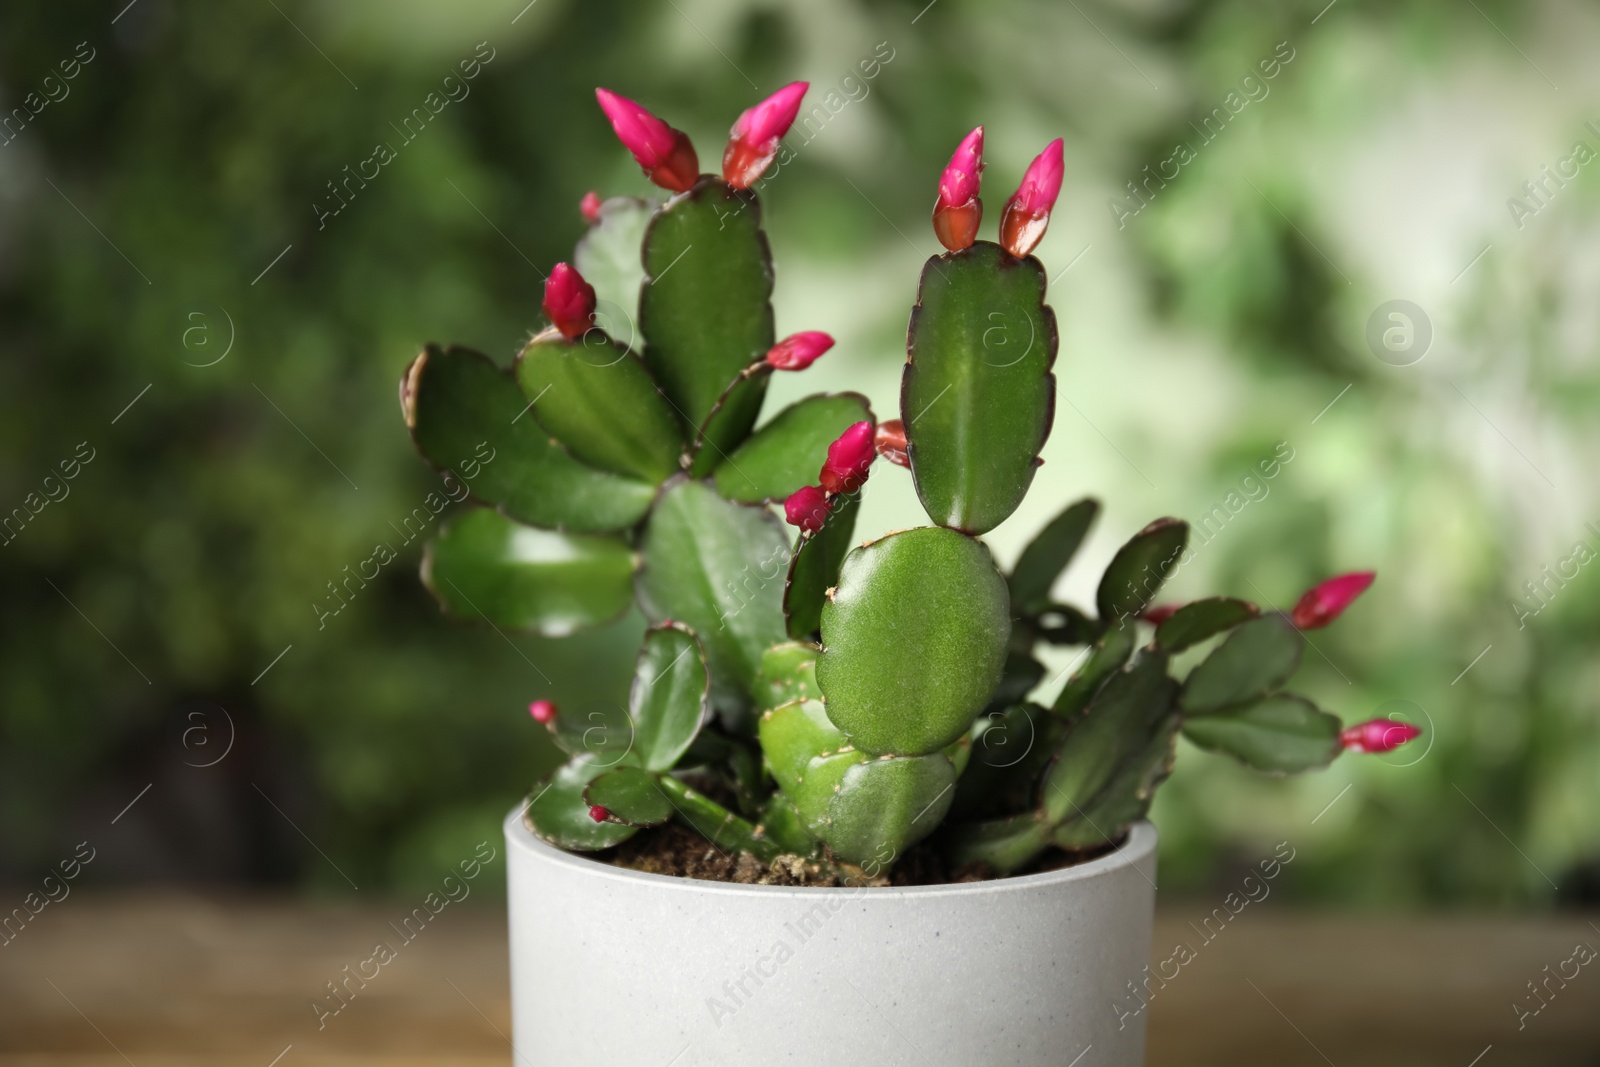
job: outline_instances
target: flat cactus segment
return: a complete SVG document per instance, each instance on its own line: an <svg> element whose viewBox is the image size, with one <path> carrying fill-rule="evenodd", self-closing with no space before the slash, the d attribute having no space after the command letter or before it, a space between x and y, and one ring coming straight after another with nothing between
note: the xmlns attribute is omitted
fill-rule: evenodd
<svg viewBox="0 0 1600 1067"><path fill-rule="evenodd" d="M563 710L546 723L546 729L555 745L569 755L587 759L603 769L638 762L633 754L634 736L633 724L625 709L609 702L577 712Z"/></svg>
<svg viewBox="0 0 1600 1067"><path fill-rule="evenodd" d="M571 342L553 331L531 340L516 360L515 375L538 423L567 447L575 457L597 468L657 484L677 472L684 445L679 420L639 358L593 329L580 340Z"/></svg>
<svg viewBox="0 0 1600 1067"><path fill-rule="evenodd" d="M421 569L423 582L449 616L461 620L482 619L500 628L534 631L546 637L558 637L619 618L633 602L634 551L622 539L605 536L565 534L528 527L488 508L472 508L446 523L425 551Z"/></svg>
<svg viewBox="0 0 1600 1067"><path fill-rule="evenodd" d="M1278 689L1294 674L1300 663L1304 639L1285 616L1274 613L1240 625L1198 665L1190 673L1184 685L1181 702L1184 712L1191 716L1205 715L1254 701Z"/></svg>
<svg viewBox="0 0 1600 1067"><path fill-rule="evenodd" d="M753 692L756 710L769 710L796 699L820 699L821 693L815 682L815 665L819 650L815 644L802 641L785 641L766 650L762 655Z"/></svg>
<svg viewBox="0 0 1600 1067"><path fill-rule="evenodd" d="M964 534L934 526L894 533L856 549L846 557L835 594L822 610L823 651L815 668L830 719L860 748L871 753L924 756L960 738L989 700L1000 679L1007 651L1011 615L1006 588L985 546Z"/></svg>
<svg viewBox="0 0 1600 1067"><path fill-rule="evenodd" d="M654 485L604 472L581 463L547 437L547 432L526 412L527 401L515 382L486 356L467 348L430 346L409 366L401 388L402 409L417 449L438 468L451 470L465 481L475 499L498 508L512 518L540 527L585 532L609 532L634 525L650 507Z"/></svg>
<svg viewBox="0 0 1600 1067"><path fill-rule="evenodd" d="M853 392L813 395L786 407L753 434L715 468L714 481L719 492L730 499L747 503L781 502L802 486L816 484L830 444L851 425L863 421L874 421L868 398Z"/></svg>
<svg viewBox="0 0 1600 1067"><path fill-rule="evenodd" d="M796 794L813 759L835 755L849 747L844 735L831 723L819 699L796 700L764 713L759 722L759 738L767 765L778 785L791 795Z"/></svg>
<svg viewBox="0 0 1600 1067"><path fill-rule="evenodd" d="M838 789L830 802L822 837L837 857L851 864L872 864L881 870L894 863L910 845L931 833L941 823L952 801L956 779L954 767L942 753L913 757L880 757L849 766L838 782Z"/></svg>
<svg viewBox="0 0 1600 1067"><path fill-rule="evenodd" d="M946 841L951 864L956 868L975 863L982 863L1001 874L1009 874L1031 863L1050 843L1051 829L1034 811L992 820L958 824L952 827Z"/></svg>
<svg viewBox="0 0 1600 1067"><path fill-rule="evenodd" d="M695 634L683 625L670 624L648 630L638 660L630 694L630 711L634 727L634 751L642 766L649 771L664 771L672 768L693 742L710 711L709 697L710 679L703 648Z"/></svg>
<svg viewBox="0 0 1600 1067"><path fill-rule="evenodd" d="M1102 623L1109 626L1128 625L1151 603L1170 574L1176 568L1187 543L1189 529L1187 523L1171 518L1163 518L1149 524L1119 549L1104 573L1097 592L1097 606Z"/></svg>
<svg viewBox="0 0 1600 1067"><path fill-rule="evenodd" d="M908 359L902 377L901 416L906 428L910 463L919 497L933 522L975 534L993 529L1016 509L1029 488L1053 420L1057 337L1054 313L1043 303L1047 277L1037 259L1016 259L997 245L981 241L964 250L930 259L923 269L917 305L913 308L908 333Z"/></svg>
<svg viewBox="0 0 1600 1067"><path fill-rule="evenodd" d="M773 279L768 242L760 227L760 209L754 194L737 191L718 178L706 176L687 192L668 201L652 219L642 244L646 280L640 296L640 327L645 340L644 359L691 435L700 429L725 389L751 364L761 359L775 341L771 303ZM728 452L746 435L758 416L767 376L751 377L724 406L723 425L714 438L715 447Z"/></svg>
<svg viewBox="0 0 1600 1067"><path fill-rule="evenodd" d="M1259 616L1260 609L1250 602L1226 597L1214 597L1191 602L1181 607L1157 627L1156 643L1168 652L1177 653Z"/></svg>
<svg viewBox="0 0 1600 1067"><path fill-rule="evenodd" d="M801 535L790 563L783 600L787 628L791 637L804 640L818 633L826 592L837 584L842 565L853 538L857 513L860 505L860 493L836 497L821 529L814 533Z"/></svg>
<svg viewBox="0 0 1600 1067"><path fill-rule="evenodd" d="M530 827L540 838L560 848L575 851L595 851L616 846L638 832L635 826L592 819L584 794L590 783L611 768L586 756L575 756L534 787L526 816Z"/></svg>
<svg viewBox="0 0 1600 1067"><path fill-rule="evenodd" d="M1143 746L1139 746L1137 737L1128 738L1127 754L1105 786L1082 808L1055 829L1051 839L1057 846L1071 850L1082 850L1116 843L1130 825L1147 815L1156 787L1171 773L1180 721L1178 714L1168 714L1147 729Z"/></svg>
<svg viewBox="0 0 1600 1067"><path fill-rule="evenodd" d="M1021 614L1038 614L1051 606L1051 590L1055 582L1077 553L1100 511L1098 500L1083 499L1067 507L1039 532L1024 549L1008 579L1013 609Z"/></svg>
<svg viewBox="0 0 1600 1067"><path fill-rule="evenodd" d="M970 757L958 785L952 810L955 817L966 819L988 818L1033 807L1041 773L1053 755L1062 724L1045 709L1033 703L1017 703L1001 711L993 711L978 719L970 743Z"/></svg>
<svg viewBox="0 0 1600 1067"><path fill-rule="evenodd" d="M784 571L789 561L788 538L779 520L766 510L725 501L704 483L681 481L663 490L645 530L641 569L635 585L643 612L653 623L674 620L686 623L702 639L711 673L713 704L738 719L749 709L751 692L764 651L787 637L781 603Z"/></svg>
<svg viewBox="0 0 1600 1067"><path fill-rule="evenodd" d="M1136 643L1136 628L1130 620L1121 627L1107 630L1088 652L1081 665L1068 680L1052 706L1053 714L1069 720L1077 718L1089 704L1108 679L1124 666L1132 654Z"/></svg>
<svg viewBox="0 0 1600 1067"><path fill-rule="evenodd" d="M590 806L604 808L606 812L605 821L636 827L656 826L669 820L673 813L672 803L659 787L657 775L635 767L617 767L603 773L589 783L584 792L584 802ZM594 811L588 816L593 819Z"/></svg>
<svg viewBox="0 0 1600 1067"><path fill-rule="evenodd" d="M627 348L637 351L642 347L638 329L640 294L645 275L641 252L645 231L660 202L652 199L613 197L601 202L598 219L577 243L573 259L574 266L597 293L596 324Z"/></svg>
<svg viewBox="0 0 1600 1067"><path fill-rule="evenodd" d="M760 827L773 843L788 853L804 856L810 855L816 851L819 839L815 838L806 827L792 801L783 792L774 794L761 816Z"/></svg>
<svg viewBox="0 0 1600 1067"><path fill-rule="evenodd" d="M1291 694L1280 694L1220 713L1186 718L1183 727L1184 736L1201 748L1225 753L1260 771L1275 774L1295 773L1327 765L1340 751L1340 720L1304 699Z"/></svg>
<svg viewBox="0 0 1600 1067"><path fill-rule="evenodd" d="M705 837L715 846L726 851L745 851L765 862L770 862L785 850L749 821L736 815L680 780L665 774L658 779L659 788L670 798L677 817Z"/></svg>

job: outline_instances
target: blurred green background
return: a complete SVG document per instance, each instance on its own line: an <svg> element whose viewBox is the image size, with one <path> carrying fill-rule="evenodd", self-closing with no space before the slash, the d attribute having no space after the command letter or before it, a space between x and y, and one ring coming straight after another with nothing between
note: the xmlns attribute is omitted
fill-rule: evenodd
<svg viewBox="0 0 1600 1067"><path fill-rule="evenodd" d="M917 272L937 247L926 221L940 167L970 126L987 124L989 225L1029 159L1052 136L1066 137L1067 185L1042 248L1062 333L1057 421L1033 495L990 539L1004 562L1066 501L1094 493L1108 510L1064 592L1081 601L1116 545L1157 514L1223 518L1169 591L1179 599L1219 592L1283 606L1325 574L1373 566L1379 581L1340 626L1318 635L1299 687L1350 721L1399 711L1429 731L1415 747L1291 781L1263 779L1187 747L1157 805L1164 893L1210 889L1287 839L1298 850L1277 891L1332 906L1547 908L1600 896L1600 740L1595 478L1600 326L1597 181L1577 142L1600 151L1594 4L1083 0L580 3L575 0L259 0L213 3L9 3L0 15L0 211L0 511L27 506L0 550L0 881L27 881L89 839L98 881L278 884L331 895L426 886L485 837L554 757L524 710L539 695L576 707L625 692L639 620L559 643L447 625L416 580L417 543L346 607L320 623L315 604L438 483L413 454L394 402L397 375L425 340L460 341L507 360L539 319L540 271L571 255L583 192L644 193L649 188L594 106L596 84L633 96L690 133L713 162L737 112L793 78L836 105L789 142L800 154L763 193L776 260L778 330L828 329L840 345L810 372L779 381L769 411L802 392L854 388L893 411ZM482 71L337 214L318 220L336 182L475 53ZM1421 307L1433 336L1421 361L1391 366L1368 347L1368 320L1393 298ZM925 521L902 472L888 470L866 497L862 534ZM1294 454L1263 495L1240 482L1282 443ZM1194 158L1131 195L1183 141Z"/></svg>

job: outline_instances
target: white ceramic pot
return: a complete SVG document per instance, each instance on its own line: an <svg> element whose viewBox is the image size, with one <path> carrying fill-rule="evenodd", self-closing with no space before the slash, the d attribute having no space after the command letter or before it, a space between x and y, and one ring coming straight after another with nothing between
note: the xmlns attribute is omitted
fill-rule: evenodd
<svg viewBox="0 0 1600 1067"><path fill-rule="evenodd" d="M975 1067L986 1063L1018 1067L1138 1067L1143 1061L1143 1014L1129 1015L1129 982L1140 980L1151 948L1157 835L1150 823L1137 824L1122 849L1076 867L1009 879L902 889L750 886L667 877L624 870L558 850L533 836L518 810L506 820L515 1062L526 1067L741 1067L773 1063L829 1064L833 1067Z"/></svg>

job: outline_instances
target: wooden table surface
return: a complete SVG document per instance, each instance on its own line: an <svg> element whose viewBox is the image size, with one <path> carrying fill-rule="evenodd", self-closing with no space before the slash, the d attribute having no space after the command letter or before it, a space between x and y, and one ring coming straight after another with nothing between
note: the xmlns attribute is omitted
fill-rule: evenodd
<svg viewBox="0 0 1600 1067"><path fill-rule="evenodd" d="M511 1064L504 916L497 907L451 907L321 1031L308 1001L346 966L365 958L406 906L329 907L297 902L172 895L99 897L80 892L46 909L0 952L0 1067L329 1067ZM1526 983L1555 971L1581 941L1600 949L1600 917L1365 918L1248 910L1207 944L1188 925L1208 909L1179 902L1166 904L1156 927L1158 959L1182 938L1198 951L1150 1005L1150 1066L1397 1067L1597 1067L1600 1063L1600 962L1586 966L1520 1028L1513 1003L1531 1004Z"/></svg>

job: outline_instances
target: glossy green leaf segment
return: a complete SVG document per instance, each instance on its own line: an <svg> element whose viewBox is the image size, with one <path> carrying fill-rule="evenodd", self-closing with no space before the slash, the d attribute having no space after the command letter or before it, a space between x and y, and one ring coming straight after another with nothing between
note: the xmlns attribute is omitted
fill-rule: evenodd
<svg viewBox="0 0 1600 1067"><path fill-rule="evenodd" d="M726 714L741 718L750 706L750 694L764 651L787 637L782 609L783 576L789 561L788 539L780 522L767 510L728 502L703 483L683 481L669 486L660 496L646 529L637 591L643 612L654 622L674 620L686 623L702 639L711 672L713 701Z"/></svg>
<svg viewBox="0 0 1600 1067"><path fill-rule="evenodd" d="M775 341L770 299L773 280L768 244L760 226L760 206L753 193L735 191L718 177L705 176L688 192L672 198L656 215L645 234L642 253L647 278L640 297L640 323L645 342L644 360L677 410L687 433L698 432L721 396L747 366L762 358ZM725 404L710 446L714 453L730 453L755 423L766 388L765 375L749 378Z"/></svg>
<svg viewBox="0 0 1600 1067"><path fill-rule="evenodd" d="M1224 597L1216 597L1191 602L1181 607L1157 627L1156 641L1159 646L1172 653L1180 652L1259 616L1259 607L1246 601Z"/></svg>
<svg viewBox="0 0 1600 1067"><path fill-rule="evenodd" d="M1165 518L1149 524L1126 543L1116 554L1104 573L1097 594L1097 606L1102 622L1108 626L1129 625L1153 600L1169 575L1176 568L1187 543L1188 525L1180 520Z"/></svg>
<svg viewBox="0 0 1600 1067"><path fill-rule="evenodd" d="M972 863L981 863L1001 874L1009 874L1027 865L1050 843L1051 828L1036 812L1028 812L1001 818L958 825L952 829L949 839L950 859L958 868Z"/></svg>
<svg viewBox="0 0 1600 1067"><path fill-rule="evenodd" d="M1282 686L1294 673L1300 662L1304 640L1285 616L1274 613L1240 625L1198 665L1192 670L1184 685L1181 701L1183 709L1190 716L1204 715L1256 700Z"/></svg>
<svg viewBox="0 0 1600 1067"><path fill-rule="evenodd" d="M763 653L753 691L756 709L765 711L797 699L820 699L821 693L815 682L815 665L819 650L815 644L802 641L786 641L771 647Z"/></svg>
<svg viewBox="0 0 1600 1067"><path fill-rule="evenodd" d="M1069 506L1047 524L1024 549L1009 577L1009 581L1013 610L1022 614L1038 614L1051 605L1051 590L1055 582L1077 553L1099 513L1100 504L1092 499L1083 499Z"/></svg>
<svg viewBox="0 0 1600 1067"><path fill-rule="evenodd" d="M852 551L846 558L833 599L822 608L823 651L815 671L831 719L859 748L872 753L921 755L936 751L960 737L989 700L1001 676L1010 627L1008 594L985 545L958 532L935 527L894 533Z"/></svg>
<svg viewBox="0 0 1600 1067"><path fill-rule="evenodd" d="M1136 630L1131 621L1122 627L1108 629L1088 652L1081 665L1068 680L1052 706L1055 714L1069 720L1077 719L1106 681L1128 661L1136 644Z"/></svg>
<svg viewBox="0 0 1600 1067"><path fill-rule="evenodd" d="M836 856L849 863L888 866L901 856L906 847L928 835L943 819L953 797L956 775L949 759L939 752L928 756L876 758L854 763L841 774L824 818L822 837Z"/></svg>
<svg viewBox="0 0 1600 1067"><path fill-rule="evenodd" d="M658 778L659 787L671 800L677 817L700 833L716 847L729 852L748 851L759 860L770 862L783 852L783 848L750 822L736 815L680 780L669 775Z"/></svg>
<svg viewBox="0 0 1600 1067"><path fill-rule="evenodd" d="M810 396L785 408L747 439L715 468L714 481L719 492L727 498L748 503L780 502L803 486L817 484L819 470L825 460L828 446L850 425L874 419L868 400L856 392Z"/></svg>
<svg viewBox="0 0 1600 1067"><path fill-rule="evenodd" d="M636 352L643 347L638 328L640 294L645 275L641 254L642 241L650 220L659 206L658 201L627 197L611 197L601 204L599 218L577 243L572 263L597 294L596 324L619 343Z"/></svg>
<svg viewBox="0 0 1600 1067"><path fill-rule="evenodd" d="M1223 752L1256 769L1275 774L1295 773L1326 765L1340 752L1340 721L1303 698L1289 694L1280 694L1219 713L1185 718L1183 729L1184 736L1201 748Z"/></svg>
<svg viewBox="0 0 1600 1067"><path fill-rule="evenodd" d="M768 767L779 787L796 797L813 759L831 757L849 748L847 740L828 718L821 701L814 699L799 699L766 711L759 720L759 737Z"/></svg>
<svg viewBox="0 0 1600 1067"><path fill-rule="evenodd" d="M661 482L677 471L684 445L679 422L640 359L594 329L578 341L570 341L551 330L529 342L518 358L514 373L532 409L532 416L579 459L598 468L650 482Z"/></svg>
<svg viewBox="0 0 1600 1067"><path fill-rule="evenodd" d="M614 537L557 533L520 524L489 508L471 508L446 524L424 553L422 580L448 614L456 619L483 619L498 627L533 631L548 637L558 637L612 620L624 613L632 601L635 555L626 543Z"/></svg>
<svg viewBox="0 0 1600 1067"><path fill-rule="evenodd" d="M618 767L606 771L589 783L584 792L585 804L605 808L608 814L606 821L637 827L655 826L667 821L673 814L672 803L658 785L658 775L635 767Z"/></svg>
<svg viewBox="0 0 1600 1067"><path fill-rule="evenodd" d="M641 765L649 771L663 771L672 768L694 740L710 711L709 696L710 677L701 643L693 632L681 624L667 624L648 630L639 655L630 694L630 710L635 732L634 751Z"/></svg>
<svg viewBox="0 0 1600 1067"><path fill-rule="evenodd" d="M837 584L843 561L851 545L861 498L858 493L834 497L833 506L820 530L800 536L787 574L783 604L790 636L799 639L807 639L817 634L827 591Z"/></svg>
<svg viewBox="0 0 1600 1067"><path fill-rule="evenodd" d="M411 364L402 388L402 406L414 441L423 455L438 468L452 470L466 481L474 498L497 507L511 517L537 526L581 532L606 532L633 526L648 510L655 486L588 467L549 440L541 426L526 414L527 401L512 378L481 353L459 347L444 349L431 345Z"/></svg>
<svg viewBox="0 0 1600 1067"><path fill-rule="evenodd" d="M608 771L609 767L589 757L575 756L534 787L526 817L531 828L542 839L558 847L575 851L592 851L612 847L628 839L638 830L635 826L594 820L589 814L590 804L585 798L585 792L591 782Z"/></svg>
<svg viewBox="0 0 1600 1067"><path fill-rule="evenodd" d="M978 534L994 528L1017 508L1027 491L1053 419L1057 336L1053 312L1043 303L1047 279L1040 263L1031 257L1019 261L997 245L982 240L963 251L931 258L923 269L917 305L913 308L908 335L908 361L902 377L901 409L917 491L927 513L938 524Z"/></svg>

